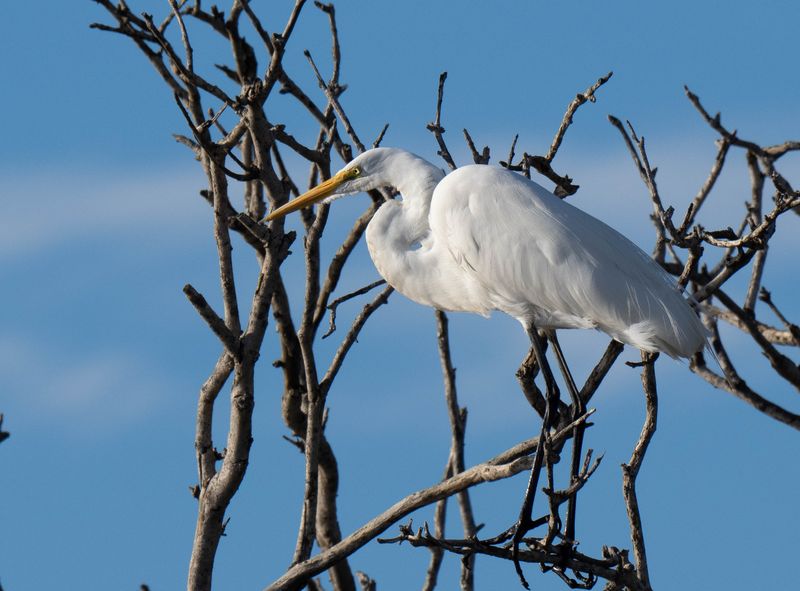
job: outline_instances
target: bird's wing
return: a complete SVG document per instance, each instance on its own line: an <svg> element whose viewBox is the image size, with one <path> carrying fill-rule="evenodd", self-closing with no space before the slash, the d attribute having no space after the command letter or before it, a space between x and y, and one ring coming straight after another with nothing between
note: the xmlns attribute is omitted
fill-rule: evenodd
<svg viewBox="0 0 800 591"><path fill-rule="evenodd" d="M504 311L524 322L532 322L541 327L597 327L621 340L649 350L666 350L671 355L693 345L682 342L681 331L690 330L689 341L703 334L702 327L666 273L629 240L605 224L551 194L547 190L519 175L490 166L468 166L451 173L436 188L432 201L430 219L432 233L446 248L453 260L483 285L493 300L491 307Z"/></svg>

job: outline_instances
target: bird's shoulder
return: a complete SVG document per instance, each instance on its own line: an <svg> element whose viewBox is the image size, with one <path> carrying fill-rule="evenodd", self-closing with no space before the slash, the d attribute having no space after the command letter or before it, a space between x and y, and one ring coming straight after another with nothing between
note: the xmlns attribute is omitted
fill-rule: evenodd
<svg viewBox="0 0 800 591"><path fill-rule="evenodd" d="M458 168L446 175L438 184L434 193L434 200L438 197L448 201L468 199L478 197L487 198L492 196L502 199L521 199L527 202L531 200L544 204L552 200L560 201L553 194L524 176L498 167L487 165L469 165Z"/></svg>
<svg viewBox="0 0 800 591"><path fill-rule="evenodd" d="M431 205L430 222L432 232L443 241L454 258L472 268L481 268L487 276L494 275L509 266L524 268L523 274L563 268L587 280L598 272L623 284L646 277L656 285L667 281L665 273L650 261L649 257L624 236L606 224L556 196L543 187L517 173L486 165L471 165L456 170L445 177L436 188Z"/></svg>
<svg viewBox="0 0 800 591"><path fill-rule="evenodd" d="M447 241L450 250L460 258L474 259L491 247L495 252L523 249L528 257L541 255L548 259L561 257L560 248L568 242L570 231L570 208L549 191L519 174L496 167L484 165L471 165L457 169L445 177L435 189L431 205L430 222L432 231Z"/></svg>

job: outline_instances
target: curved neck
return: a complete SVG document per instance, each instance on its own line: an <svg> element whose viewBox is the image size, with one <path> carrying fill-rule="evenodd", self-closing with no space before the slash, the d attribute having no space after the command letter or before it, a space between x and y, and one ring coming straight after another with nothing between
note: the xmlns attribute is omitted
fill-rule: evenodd
<svg viewBox="0 0 800 591"><path fill-rule="evenodd" d="M386 156L386 164L380 179L380 184L396 188L402 197L404 214L402 219L396 222L413 226L424 225L427 230L431 199L435 188L445 175L442 170L429 162L411 153L402 150L392 149Z"/></svg>
<svg viewBox="0 0 800 591"><path fill-rule="evenodd" d="M416 248L418 243L426 237L430 231L429 216L432 197L435 188L444 176L442 170L423 159L403 150L387 149L383 170L378 180L379 184L397 188L403 201L386 202L378 211L370 224L373 246L378 242L383 243L384 256L392 256L392 253L401 253Z"/></svg>
<svg viewBox="0 0 800 591"><path fill-rule="evenodd" d="M438 245L431 234L429 217L434 190L444 176L443 170L405 151L390 157L407 159L399 167L388 166L387 174L381 179L382 183L398 188L403 201L388 201L381 206L368 226L366 233L367 245L375 266L388 283L408 298L418 303L444 310L465 310L484 314L489 311L478 301L474 301L470 296L476 289L462 274L456 274L451 266L440 264L447 259L440 251L444 246Z"/></svg>

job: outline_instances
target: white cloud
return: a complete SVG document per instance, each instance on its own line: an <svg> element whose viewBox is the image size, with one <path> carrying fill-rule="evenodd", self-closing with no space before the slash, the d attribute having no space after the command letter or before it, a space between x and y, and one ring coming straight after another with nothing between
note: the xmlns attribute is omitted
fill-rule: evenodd
<svg viewBox="0 0 800 591"><path fill-rule="evenodd" d="M139 421L153 411L171 390L164 376L144 362L120 351L89 352L81 351L80 357L70 352L32 342L18 335L0 337L0 381L4 386L4 411L11 414L30 417L29 421L41 424L55 422L73 428L91 427L95 430L110 430Z"/></svg>
<svg viewBox="0 0 800 591"><path fill-rule="evenodd" d="M0 194L4 196L0 218L0 262L62 245L88 235L106 235L118 237L145 236L155 228L169 227L171 233L183 233L193 226L191 222L208 215L208 206L197 193L204 187L203 179L192 166L179 167L179 173L164 171L135 176L128 173L117 175L95 172L51 171L46 175L8 170L0 172Z"/></svg>

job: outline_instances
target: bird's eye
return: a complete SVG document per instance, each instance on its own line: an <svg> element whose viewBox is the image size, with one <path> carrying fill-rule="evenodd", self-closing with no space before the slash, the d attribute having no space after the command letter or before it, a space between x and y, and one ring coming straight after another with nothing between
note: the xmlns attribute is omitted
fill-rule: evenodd
<svg viewBox="0 0 800 591"><path fill-rule="evenodd" d="M358 178L361 174L361 169L357 167L353 167L355 168L350 169L348 176L352 179Z"/></svg>

